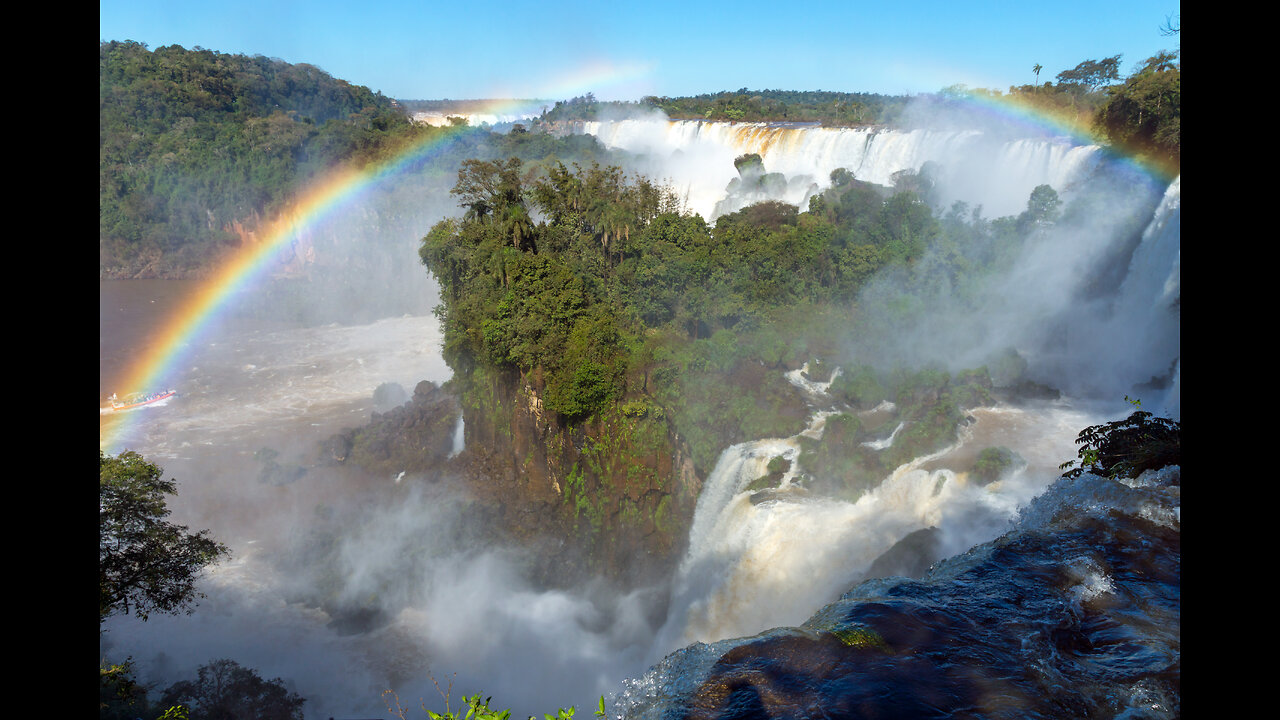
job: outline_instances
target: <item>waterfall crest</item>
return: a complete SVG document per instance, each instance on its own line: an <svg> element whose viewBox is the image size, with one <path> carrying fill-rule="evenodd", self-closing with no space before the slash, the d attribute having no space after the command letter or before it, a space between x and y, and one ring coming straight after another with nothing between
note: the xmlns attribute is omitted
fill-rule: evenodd
<svg viewBox="0 0 1280 720"><path fill-rule="evenodd" d="M760 155L767 172L784 174L790 181L782 197L773 198L805 208L809 196L828 186L830 173L837 168L850 169L857 179L888 186L897 171L918 170L927 162L938 164L942 203L948 205L957 200L983 205L989 217L1021 213L1031 190L1043 183L1062 190L1089 172L1101 158L1099 146L1078 144L1066 138L1004 138L974 130L891 130L880 128L831 128L772 123L739 123L628 119L585 122L582 131L598 138L603 145L651 157L658 171L657 178L669 182L685 197L690 209L711 221L728 183L737 177L733 159L748 152Z"/></svg>

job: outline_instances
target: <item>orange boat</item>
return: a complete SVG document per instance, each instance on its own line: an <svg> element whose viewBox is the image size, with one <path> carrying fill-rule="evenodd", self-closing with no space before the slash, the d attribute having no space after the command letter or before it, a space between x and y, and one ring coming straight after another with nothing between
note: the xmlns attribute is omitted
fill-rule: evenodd
<svg viewBox="0 0 1280 720"><path fill-rule="evenodd" d="M111 405L113 410L123 410L151 404L164 400L175 395L176 391L171 389L166 391L150 394L131 394L122 399L113 394L110 399Z"/></svg>

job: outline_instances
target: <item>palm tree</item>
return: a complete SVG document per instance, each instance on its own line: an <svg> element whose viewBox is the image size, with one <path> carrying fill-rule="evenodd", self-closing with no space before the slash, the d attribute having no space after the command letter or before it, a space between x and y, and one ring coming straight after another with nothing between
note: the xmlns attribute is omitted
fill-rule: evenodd
<svg viewBox="0 0 1280 720"><path fill-rule="evenodd" d="M1033 71L1036 76L1036 84L1038 88L1038 78L1039 74L1043 67L1041 64L1037 63L1033 66Z"/></svg>
<svg viewBox="0 0 1280 720"><path fill-rule="evenodd" d="M536 250L532 237L535 229L532 220L522 202L506 205L503 219L505 230L512 237L512 247L518 250Z"/></svg>

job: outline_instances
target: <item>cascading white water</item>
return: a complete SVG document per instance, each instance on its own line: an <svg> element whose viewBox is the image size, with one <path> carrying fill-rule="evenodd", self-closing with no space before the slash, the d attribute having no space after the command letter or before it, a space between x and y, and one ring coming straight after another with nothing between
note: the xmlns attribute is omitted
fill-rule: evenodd
<svg viewBox="0 0 1280 720"><path fill-rule="evenodd" d="M1056 478L1056 463L1070 454L1071 436L1062 429L1083 427L1089 417L1063 405L1041 413L1008 409L974 410L975 423L963 429L956 445L903 464L855 502L786 491L798 471L799 437L741 443L725 450L704 484L694 516L687 553L677 577L668 624L658 636L667 651L688 644L750 635L776 626L797 625L858 580L879 556L912 531L935 526L949 554L996 537L1024 504ZM989 485L980 486L947 465L963 465L979 448L1002 442L1017 446L1028 465ZM769 460L781 456L792 462L778 492L765 502L753 503L746 486L767 473ZM820 412L802 435L818 438L828 412Z"/></svg>
<svg viewBox="0 0 1280 720"><path fill-rule="evenodd" d="M862 444L872 449L879 450L886 449L891 446L899 433L905 427L905 423L900 422L888 437L882 440L867 441Z"/></svg>
<svg viewBox="0 0 1280 720"><path fill-rule="evenodd" d="M841 375L841 368L835 368L828 379L823 382L814 381L808 376L809 370L809 363L805 362L800 368L785 373L788 381L805 392L812 398L820 397L828 392L831 384Z"/></svg>
<svg viewBox="0 0 1280 720"><path fill-rule="evenodd" d="M1144 379L1143 375L1157 375L1172 370L1173 380L1169 389L1149 407L1176 419L1180 417L1180 401L1178 384L1179 366L1153 365L1152 360L1167 363L1169 358L1180 358L1180 176L1167 188L1134 253L1104 328L1093 336L1097 352L1106 352L1116 364L1123 363L1123 375Z"/></svg>
<svg viewBox="0 0 1280 720"><path fill-rule="evenodd" d="M448 457L452 458L461 453L465 448L465 436L464 417L462 412L459 412L453 435L451 450Z"/></svg>
<svg viewBox="0 0 1280 720"><path fill-rule="evenodd" d="M927 162L938 163L940 199L946 206L957 200L983 205L987 217L1016 214L1024 210L1031 190L1044 183L1061 191L1090 170L1100 158L1098 146L1078 144L1064 138L1003 138L972 130L891 130L868 128L830 128L772 124L628 119L584 123L583 131L598 138L605 146L649 156L660 174L656 178L670 183L682 194L691 210L711 220L729 182L738 176L732 160L745 153L759 153L767 173L782 173L791 181L780 200L805 208L816 184L818 190L828 188L830 172L841 167L852 171L857 179L892 186L894 172L919 169Z"/></svg>

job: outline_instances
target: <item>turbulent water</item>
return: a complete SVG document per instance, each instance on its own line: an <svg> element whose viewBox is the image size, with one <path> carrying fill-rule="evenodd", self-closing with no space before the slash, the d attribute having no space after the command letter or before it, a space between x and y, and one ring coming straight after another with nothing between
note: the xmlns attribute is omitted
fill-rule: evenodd
<svg viewBox="0 0 1280 720"><path fill-rule="evenodd" d="M383 690L394 689L405 706L443 707L431 678L453 685L452 700L480 691L521 717L608 697L613 712L631 717L819 716L824 712L865 717L944 716L948 708L984 717L1088 716L1173 717L1178 706L1179 512L1176 471L1125 485L1088 476L1060 482L1058 464L1075 456L1074 435L1084 426L1124 414L1124 392L1158 375L1172 376L1143 399L1148 408L1179 416L1180 185L1134 191L1128 202L1145 213L1134 245L1124 233L1105 231L1112 214L1098 213L1091 228L1062 229L1026 251L986 297L983 317L949 317L946 294L924 297L919 327L887 327L865 357L891 362L908 358L966 368L992 348L1015 346L1031 360L1034 378L1068 391L1057 403L978 409L954 446L901 466L855 502L811 496L793 489L799 438L761 439L726 448L700 495L685 559L669 586L621 594L601 585L548 593L529 582L522 571L526 550L476 543L465 491L445 480L427 484L401 474L375 478L295 465L329 433L367 420L378 384L446 380L437 322L425 312L354 324L228 322L191 354L171 401L132 412L137 449L180 481L173 520L210 531L234 551L201 585L207 596L192 616L110 619L102 646L109 657L134 657L143 680L162 688L215 658L229 657L307 697L308 718L386 716ZM647 152L684 185L692 208L711 218L742 152L760 152L767 170L794 178L787 199L800 204L838 166L877 183L929 159L946 165L946 193L975 192L993 215L1021 211L1032 186L1047 182L1062 190L1099 178L1098 149L1062 141L990 139L977 132L878 133L700 123L630 122L588 127L608 144ZM162 305L181 297L182 286L121 298L127 284L103 284L103 394ZM867 578L878 559L902 540L929 527L945 561L921 580ZM998 445L1014 449L1027 463L989 486L972 482L965 471L980 449ZM833 404L822 385L795 371L789 377L813 405L809 437L820 436ZM746 488L779 454L794 461L779 491L762 502ZM1124 270L1100 292L1093 271L1118 257ZM265 473L264 448L292 472ZM454 429L454 451L462 450L462 424ZM868 297L903 289L872 286ZM103 416L104 433L122 418Z"/></svg>
<svg viewBox="0 0 1280 720"><path fill-rule="evenodd" d="M1180 717L1180 471L1169 468L1123 483L1090 475L1058 482L1028 503L1009 532L942 562L922 581L891 577L861 583L796 627L773 629L748 638L695 644L666 658L644 677L627 682L614 707L628 717L665 718L836 717L891 718L1037 718L1082 717L1165 718Z"/></svg>

